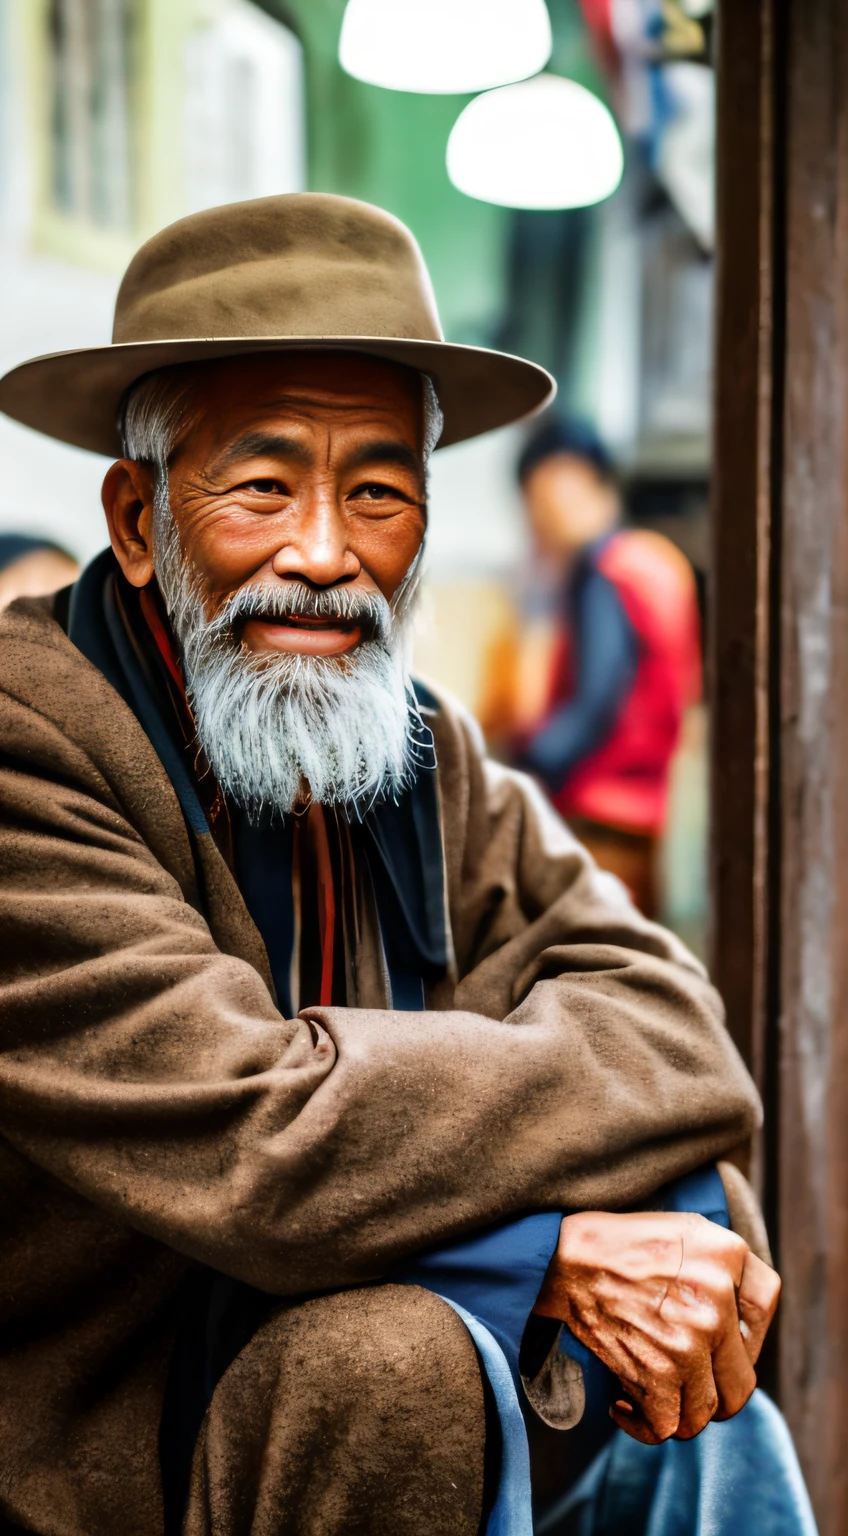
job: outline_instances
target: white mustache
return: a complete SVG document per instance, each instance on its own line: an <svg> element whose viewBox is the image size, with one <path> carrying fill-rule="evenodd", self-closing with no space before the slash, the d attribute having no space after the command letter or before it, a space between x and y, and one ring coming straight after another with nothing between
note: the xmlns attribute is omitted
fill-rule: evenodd
<svg viewBox="0 0 848 1536"><path fill-rule="evenodd" d="M373 640L385 645L390 641L394 626L394 618L391 606L381 594L345 587L314 589L301 582L290 581L254 583L235 592L225 603L209 624L210 637L217 638L232 634L238 625L248 619L256 617L294 621L301 619L317 619L360 626L364 640Z"/></svg>

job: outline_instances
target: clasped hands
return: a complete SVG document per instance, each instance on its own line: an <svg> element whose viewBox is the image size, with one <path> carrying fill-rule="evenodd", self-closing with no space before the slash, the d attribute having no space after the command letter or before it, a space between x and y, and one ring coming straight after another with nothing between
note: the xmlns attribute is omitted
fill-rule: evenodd
<svg viewBox="0 0 848 1536"><path fill-rule="evenodd" d="M775 1272L753 1254L741 1238L698 1215L674 1213L584 1213L563 1219L559 1241L533 1311L560 1320L617 1376L623 1391L610 1410L618 1427L642 1443L655 1444L672 1437L687 1439L699 1433L710 1420L731 1418L747 1401L756 1386L754 1367L778 1302L781 1281Z"/></svg>

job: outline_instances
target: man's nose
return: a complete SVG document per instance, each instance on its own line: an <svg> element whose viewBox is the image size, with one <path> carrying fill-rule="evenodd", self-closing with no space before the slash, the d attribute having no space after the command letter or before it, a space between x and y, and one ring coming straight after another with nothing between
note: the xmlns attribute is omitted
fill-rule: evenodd
<svg viewBox="0 0 848 1536"><path fill-rule="evenodd" d="M272 567L276 575L291 579L301 579L318 588L354 580L361 572L361 563L349 544L349 523L333 494L323 492L314 494L302 509L291 509L285 519L285 542L273 558Z"/></svg>

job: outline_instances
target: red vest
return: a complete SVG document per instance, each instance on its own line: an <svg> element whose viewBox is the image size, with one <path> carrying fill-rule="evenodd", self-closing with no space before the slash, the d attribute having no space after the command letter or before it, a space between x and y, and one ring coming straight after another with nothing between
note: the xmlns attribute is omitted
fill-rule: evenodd
<svg viewBox="0 0 848 1536"><path fill-rule="evenodd" d="M614 585L634 631L639 651L635 683L623 704L613 729L601 747L577 764L554 799L565 818L580 817L633 832L659 834L666 821L670 764L678 742L684 709L699 696L701 667L698 611L692 570L680 551L661 535L641 530L624 530L614 535L597 553L596 568ZM567 700L573 688L570 639L566 632L558 652L552 708Z"/></svg>

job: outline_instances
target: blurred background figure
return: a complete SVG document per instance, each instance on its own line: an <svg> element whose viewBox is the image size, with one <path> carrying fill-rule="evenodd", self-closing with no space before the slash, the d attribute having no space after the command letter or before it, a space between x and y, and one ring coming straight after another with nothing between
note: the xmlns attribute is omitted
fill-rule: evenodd
<svg viewBox="0 0 848 1536"><path fill-rule="evenodd" d="M622 500L611 456L587 422L554 419L546 422L528 439L517 468L535 549L517 599L521 628L494 648L489 683L482 710L484 727L505 753L541 779L556 806L602 866L620 876L646 915L658 912L658 844L667 822L670 772L686 709L700 694L700 628L694 576L686 558L662 533L622 526Z"/></svg>
<svg viewBox="0 0 848 1536"><path fill-rule="evenodd" d="M80 569L78 562L59 546L51 542L17 533L0 533L0 610L19 597L37 597L51 593L75 581Z"/></svg>

